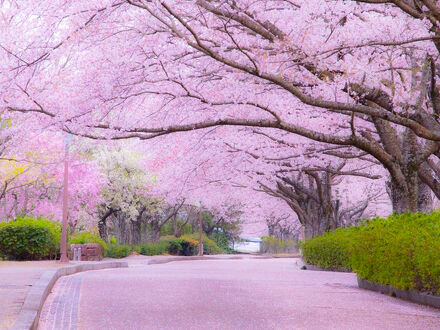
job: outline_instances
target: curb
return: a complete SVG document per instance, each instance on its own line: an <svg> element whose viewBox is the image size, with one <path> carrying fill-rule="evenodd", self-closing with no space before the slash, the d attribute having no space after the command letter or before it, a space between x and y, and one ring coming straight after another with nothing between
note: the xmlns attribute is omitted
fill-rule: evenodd
<svg viewBox="0 0 440 330"><path fill-rule="evenodd" d="M143 264L151 265L156 264L163 264L178 261L202 260L232 260L245 259L241 257L222 258L198 256L183 256L181 257L170 258L166 259L148 260Z"/></svg>
<svg viewBox="0 0 440 330"><path fill-rule="evenodd" d="M316 271L336 272L347 273L352 273L352 271L351 270L343 269L328 269L319 267L315 265L309 264L304 264L305 268L306 266L305 270Z"/></svg>
<svg viewBox="0 0 440 330"><path fill-rule="evenodd" d="M395 288L389 285L384 285L357 277L358 287L364 289L372 291L378 292L416 303L429 306L436 308L440 308L440 296L436 295L432 295L422 292L411 290L403 290Z"/></svg>
<svg viewBox="0 0 440 330"><path fill-rule="evenodd" d="M352 273L352 271L347 269L330 269L322 268L312 264L305 263L303 259L301 257L296 263L298 267L302 270L319 271L333 272Z"/></svg>
<svg viewBox="0 0 440 330"><path fill-rule="evenodd" d="M92 270L98 270L108 268L114 268L129 267L127 262L114 261L116 262L107 262L87 264L81 264L54 269L46 271L32 287L26 297L20 312L12 328L14 330L23 330L36 329L38 325L40 313L44 303L48 295L51 291L58 278L80 272Z"/></svg>

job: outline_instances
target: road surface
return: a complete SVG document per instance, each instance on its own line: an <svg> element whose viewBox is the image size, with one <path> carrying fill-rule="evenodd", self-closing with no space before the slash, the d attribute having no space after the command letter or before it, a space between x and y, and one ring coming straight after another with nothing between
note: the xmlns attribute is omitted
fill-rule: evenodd
<svg viewBox="0 0 440 330"><path fill-rule="evenodd" d="M245 259L231 260L186 261L155 265L138 265L128 268L91 271L60 278L46 301L40 320L39 330L54 329L88 329L92 330L129 329L397 329L440 329L440 310L411 303L377 293L359 289L354 274L311 271L300 270L293 259Z"/></svg>

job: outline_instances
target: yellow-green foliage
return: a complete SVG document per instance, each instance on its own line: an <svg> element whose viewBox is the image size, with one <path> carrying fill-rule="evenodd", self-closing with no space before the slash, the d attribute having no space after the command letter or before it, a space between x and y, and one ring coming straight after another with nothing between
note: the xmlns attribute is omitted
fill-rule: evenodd
<svg viewBox="0 0 440 330"><path fill-rule="evenodd" d="M394 215L386 219L375 218L362 226L352 252L352 268L360 277L374 282L391 285L399 289L413 289L440 295L440 212L435 212L431 214L410 214Z"/></svg>
<svg viewBox="0 0 440 330"><path fill-rule="evenodd" d="M18 218L14 221L0 224L0 257L8 259L23 260L34 260L48 258L56 258L59 248L61 226L59 222L40 218L25 217L23 218Z"/></svg>
<svg viewBox="0 0 440 330"><path fill-rule="evenodd" d="M202 239L204 254L208 254L210 255L223 253L223 249L219 248L215 241L214 241L207 237L207 236L204 232L202 235ZM196 243L198 247L199 241L199 234L197 233L198 234L193 234L183 235L182 238L189 239L190 239L196 242Z"/></svg>
<svg viewBox="0 0 440 330"><path fill-rule="evenodd" d="M376 218L368 220L358 227L337 230L308 240L302 246L303 256L305 261L323 268L332 269L352 269L360 277L370 281L392 286L402 290L411 289L440 295L440 212L435 212L431 214L413 214L409 213L391 216L386 219Z"/></svg>
<svg viewBox="0 0 440 330"><path fill-rule="evenodd" d="M351 270L351 250L356 236L359 231L359 228L355 227L345 229L339 228L332 232L328 232L323 235L314 238L308 239L302 244L302 253L305 262L327 269L334 270Z"/></svg>
<svg viewBox="0 0 440 330"><path fill-rule="evenodd" d="M173 236L166 236L160 239L160 243L166 244L166 249L169 254L176 255L181 255L188 256L195 255L197 252L198 242L194 240L189 237L181 237L177 238Z"/></svg>
<svg viewBox="0 0 440 330"><path fill-rule="evenodd" d="M297 251L297 243L291 240L283 240L270 236L263 236L262 239L262 252L265 253L280 253L293 252Z"/></svg>

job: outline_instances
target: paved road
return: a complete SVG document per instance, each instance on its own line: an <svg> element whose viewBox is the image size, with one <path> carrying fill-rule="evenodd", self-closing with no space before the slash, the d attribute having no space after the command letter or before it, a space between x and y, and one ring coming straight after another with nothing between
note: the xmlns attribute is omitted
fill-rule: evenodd
<svg viewBox="0 0 440 330"><path fill-rule="evenodd" d="M87 272L61 278L48 298L40 320L40 330L53 329L89 329L93 330L128 329L410 329L440 329L440 311L369 291L358 289L354 274L307 271L299 270L293 259L246 259L240 260L188 261L156 265L140 265L126 269L113 269Z"/></svg>

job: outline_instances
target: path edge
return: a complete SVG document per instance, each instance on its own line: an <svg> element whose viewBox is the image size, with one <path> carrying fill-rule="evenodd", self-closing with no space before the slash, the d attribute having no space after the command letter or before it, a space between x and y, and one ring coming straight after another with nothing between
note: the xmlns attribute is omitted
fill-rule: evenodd
<svg viewBox="0 0 440 330"><path fill-rule="evenodd" d="M60 277L70 275L81 272L93 270L97 270L109 268L123 268L128 267L128 262L113 261L112 262L88 263L73 265L45 271L37 282L32 287L28 293L18 316L11 329L16 330L30 330L37 329L40 315L43 306L46 299L56 282Z"/></svg>
<svg viewBox="0 0 440 330"><path fill-rule="evenodd" d="M358 276L357 279L358 283L358 287L364 289L377 292L388 295L392 296L415 303L429 306L440 309L440 295L432 295L422 292L411 290L401 290L389 285L384 285L364 279Z"/></svg>

